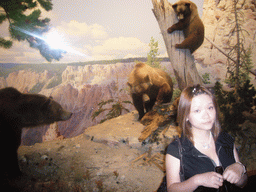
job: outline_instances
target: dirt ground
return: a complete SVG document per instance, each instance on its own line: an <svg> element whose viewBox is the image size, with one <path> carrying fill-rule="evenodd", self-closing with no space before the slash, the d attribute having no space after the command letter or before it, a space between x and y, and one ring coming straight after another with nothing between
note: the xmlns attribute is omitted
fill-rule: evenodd
<svg viewBox="0 0 256 192"><path fill-rule="evenodd" d="M92 192L112 191L133 192L139 191L142 192L151 192L156 191L164 175L163 168L164 170L164 151L166 147L177 133L175 126L169 126L167 131L163 136L159 135L160 140L151 144L147 142L143 143L138 141L141 132L145 127L137 121L138 115L135 111L111 120L98 125L85 129L85 132L77 137L40 143L30 146L21 146L18 151L20 167L23 174L21 177L11 182L9 191L36 192L83 192L87 191ZM255 176L251 181L253 187L255 183Z"/></svg>
<svg viewBox="0 0 256 192"><path fill-rule="evenodd" d="M130 113L99 125L86 129L84 134L75 137L62 140L51 141L43 143L38 143L32 146L21 146L18 150L20 167L23 173L22 177L12 184L17 191L31 191L35 192L40 191L91 191L95 192L100 191L123 191L131 192L140 191L151 192L157 189L164 175L163 168L164 153L165 147L169 140L162 143L156 142L152 144L138 142L138 138L144 126L138 122L136 113ZM176 132L173 129L171 133Z"/></svg>
<svg viewBox="0 0 256 192"><path fill-rule="evenodd" d="M97 143L88 139L83 135L78 137L70 139L66 139L60 142L49 142L29 147L22 146L19 151L20 165L22 171L27 177L28 181L27 190L30 191L155 191L158 187L164 174L153 162L146 163L147 158L132 162L142 154L148 150L147 146L141 147L141 149L132 148L125 144L121 144L118 146L112 146L112 147L102 143Z"/></svg>

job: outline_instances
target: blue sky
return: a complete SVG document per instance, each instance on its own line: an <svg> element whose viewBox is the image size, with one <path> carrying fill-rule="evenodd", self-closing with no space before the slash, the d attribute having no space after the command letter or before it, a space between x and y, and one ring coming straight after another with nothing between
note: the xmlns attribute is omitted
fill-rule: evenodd
<svg viewBox="0 0 256 192"><path fill-rule="evenodd" d="M66 46L70 47L74 51L69 51L58 63L73 62L81 62L91 60L103 60L136 57L146 57L149 50L148 44L152 36L159 42L159 52L162 56L166 56L166 51L159 28L158 24L152 11L153 6L151 0L87 0L83 1L79 0L52 0L53 6L53 10L49 12L43 12L43 16L48 16L51 20L51 26L52 28L50 32L54 32L62 39ZM37 50L30 48L28 44L24 42L14 42L13 48L7 50L0 47L0 62L29 63L42 63L46 61ZM1 35L8 38L7 22L0 26ZM197 4L200 17L202 14L203 0L193 0ZM174 3L177 1L169 0L169 2Z"/></svg>

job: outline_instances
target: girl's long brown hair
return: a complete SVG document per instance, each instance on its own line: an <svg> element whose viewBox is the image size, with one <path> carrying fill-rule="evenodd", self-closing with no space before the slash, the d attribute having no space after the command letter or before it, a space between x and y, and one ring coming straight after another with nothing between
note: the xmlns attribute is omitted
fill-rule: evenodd
<svg viewBox="0 0 256 192"><path fill-rule="evenodd" d="M183 90L180 97L178 108L178 113L177 115L179 126L182 130L184 136L187 137L193 144L193 137L191 127L191 125L189 121L187 121L189 115L190 113L192 98L198 95L205 94L210 96L213 102L216 112L216 116L215 121L211 130L213 135L214 140L216 141L221 130L221 127L219 121L219 109L216 100L214 96L209 90L204 87L200 85L195 85L197 86L188 87Z"/></svg>

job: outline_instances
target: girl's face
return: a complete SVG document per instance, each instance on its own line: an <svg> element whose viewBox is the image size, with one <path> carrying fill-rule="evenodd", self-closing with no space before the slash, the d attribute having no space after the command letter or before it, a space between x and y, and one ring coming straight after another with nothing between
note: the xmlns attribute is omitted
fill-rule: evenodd
<svg viewBox="0 0 256 192"><path fill-rule="evenodd" d="M190 115L189 113L188 119L191 125L192 125L192 129L211 130L215 121L216 114L216 110L214 106L213 102L210 96L206 94L203 94L193 97L191 104Z"/></svg>

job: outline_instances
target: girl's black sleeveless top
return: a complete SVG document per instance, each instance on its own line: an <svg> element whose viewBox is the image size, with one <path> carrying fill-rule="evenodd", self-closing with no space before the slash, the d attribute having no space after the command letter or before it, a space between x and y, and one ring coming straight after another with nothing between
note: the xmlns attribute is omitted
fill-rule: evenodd
<svg viewBox="0 0 256 192"><path fill-rule="evenodd" d="M183 163L185 180L186 180L195 175L198 174L215 171L216 166L213 160L212 160L207 156L203 154L195 148L191 141L186 137L181 136L180 140L183 148L182 155L183 153ZM224 169L235 162L234 153L233 154L234 144L234 139L229 134L225 132L221 132L218 137L216 143L216 152L219 158L219 160L221 164ZM169 154L179 159L180 159L179 151L178 146L178 141L176 140L169 144L169 145L167 149L167 154Z"/></svg>

